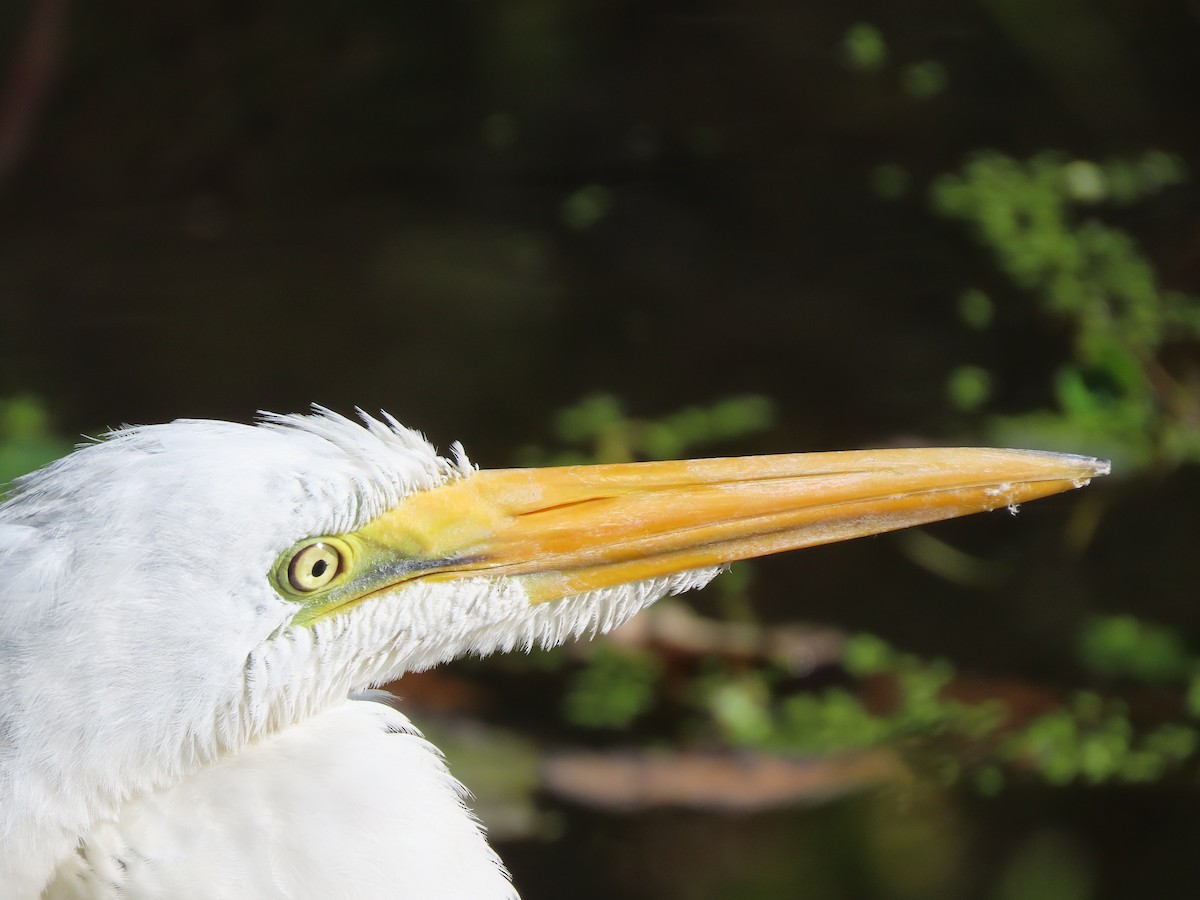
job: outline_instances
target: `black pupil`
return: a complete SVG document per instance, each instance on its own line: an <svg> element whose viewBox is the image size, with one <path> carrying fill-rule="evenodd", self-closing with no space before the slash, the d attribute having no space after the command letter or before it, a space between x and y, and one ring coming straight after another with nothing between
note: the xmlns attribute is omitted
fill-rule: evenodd
<svg viewBox="0 0 1200 900"><path fill-rule="evenodd" d="M311 570L312 577L319 578L325 574L328 567L328 563L326 560L322 559L315 562Z"/></svg>

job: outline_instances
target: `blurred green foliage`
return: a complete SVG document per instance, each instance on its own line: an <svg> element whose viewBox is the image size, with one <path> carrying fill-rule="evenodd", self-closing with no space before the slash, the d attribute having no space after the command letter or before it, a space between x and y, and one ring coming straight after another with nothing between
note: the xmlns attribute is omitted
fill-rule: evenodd
<svg viewBox="0 0 1200 900"><path fill-rule="evenodd" d="M905 92L915 100L929 100L944 92L948 86L949 78L947 70L941 63L934 60L924 60L907 65L902 73L902 85Z"/></svg>
<svg viewBox="0 0 1200 900"><path fill-rule="evenodd" d="M851 68L864 71L877 71L887 64L888 56L887 44L881 31L872 24L860 22L851 26L843 36L842 48L844 59Z"/></svg>
<svg viewBox="0 0 1200 900"><path fill-rule="evenodd" d="M1184 686L1184 705L1186 713L1194 720L1200 720L1200 655L1188 649L1184 641L1174 630L1141 620L1131 615L1096 618L1082 632L1079 643L1080 661L1096 676L1109 682L1124 681L1149 685Z"/></svg>
<svg viewBox="0 0 1200 900"><path fill-rule="evenodd" d="M992 324L994 317L994 304L988 295L979 289L970 289L960 294L958 308L960 319L972 329L980 331L986 329Z"/></svg>
<svg viewBox="0 0 1200 900"><path fill-rule="evenodd" d="M1084 666L1100 678L1110 681L1126 679L1146 684L1158 684L1183 681L1200 664L1200 660L1188 653L1180 636L1172 630L1128 615L1099 617L1086 624L1079 638L1079 657Z"/></svg>
<svg viewBox="0 0 1200 900"><path fill-rule="evenodd" d="M0 497L12 480L68 452L72 448L70 443L53 433L48 412L40 399L31 395L18 395L7 399L0 399Z"/></svg>
<svg viewBox="0 0 1200 900"><path fill-rule="evenodd" d="M1011 283L1044 313L1062 320L1070 336L1067 355L1054 377L1056 408L1008 415L986 415L982 426L995 443L1071 449L1081 446L1114 459L1116 470L1128 475L1138 470L1200 461L1200 385L1192 372L1172 370L1167 349L1200 339L1200 298L1164 288L1154 268L1128 233L1104 221L1104 213L1144 201L1187 178L1182 161L1162 151L1148 151L1137 158L1095 162L1048 151L1023 162L997 152L980 153L959 172L935 179L930 194L936 212L965 221ZM1199 733L1192 722L1170 721L1140 726L1124 701L1084 691L1005 735L991 756L1007 766L1035 770L1051 784L1154 781L1195 756ZM1185 716L1200 716L1200 661L1175 631L1126 615L1096 618L1084 624L1078 639L1078 662L1092 677L1107 685L1134 684L1183 690ZM983 367L965 363L951 374L947 387L952 404L960 410L986 412L996 379ZM994 298L976 287L960 296L959 316L974 331L991 328L995 320ZM988 784L996 785L998 769L989 768Z"/></svg>
<svg viewBox="0 0 1200 900"><path fill-rule="evenodd" d="M1068 357L1059 367L1053 387L1058 409L988 417L985 428L996 443L1066 449L1086 446L1096 454L1111 457L1122 472L1200 459L1200 385L1190 373L1175 373L1165 358L1166 347L1200 338L1200 298L1164 288L1153 267L1128 233L1103 221L1104 210L1136 204L1186 179L1182 161L1162 151L1148 151L1138 158L1100 163L1047 152L1023 162L997 152L980 153L959 172L942 176L931 184L932 205L939 214L967 222L1005 275L1044 312L1064 320L1072 336ZM951 375L949 393L954 406L966 411L982 410L989 393L979 367L967 365ZM963 294L959 310L970 328L985 329L992 320L990 297L976 287Z"/></svg>
<svg viewBox="0 0 1200 900"><path fill-rule="evenodd" d="M952 372L947 385L948 394L955 407L964 411L974 411L982 407L989 399L992 389L992 376L986 369L973 365L961 365Z"/></svg>
<svg viewBox="0 0 1200 900"><path fill-rule="evenodd" d="M574 678L564 700L564 712L568 721L587 727L620 729L628 727L634 720L652 707L658 696L658 681L662 668L660 658L646 651L618 648L600 644L589 655L588 664Z"/></svg>
<svg viewBox="0 0 1200 900"><path fill-rule="evenodd" d="M816 690L772 691L775 676L768 671L727 676L712 671L699 682L700 706L719 733L731 744L805 755L839 753L886 746L905 751L916 768L928 770L950 784L964 779L983 793L993 793L1003 787L1007 772L1035 774L1052 784L1154 781L1161 778L1195 756L1200 735L1191 723L1171 721L1141 727L1132 717L1127 702L1087 691L1075 692L1049 710L1025 720L1016 720L1001 695L981 701L955 699L956 668L943 659L926 660L898 652L873 635L860 635L847 639L842 666L851 683ZM1113 623L1097 623L1088 654L1112 632ZM1141 627L1159 636L1148 639L1151 653L1162 652L1164 630ZM1129 648L1126 636L1113 643L1119 657Z"/></svg>
<svg viewBox="0 0 1200 900"><path fill-rule="evenodd" d="M900 653L874 635L856 635L846 640L841 666L851 682L814 692L805 690L773 694L762 688L777 679L768 670L727 681L711 674L700 686L700 704L723 735L734 745L753 746L789 753L828 754L884 746L901 746L912 741L926 742L935 737L977 742L996 730L1004 720L1004 707L994 702L970 704L944 698L943 692L955 675L954 668L944 660L922 660L913 655ZM874 683L892 698L874 709L861 688ZM730 710L754 705L755 715L730 716ZM735 707L729 696L732 690L740 699Z"/></svg>
<svg viewBox="0 0 1200 900"><path fill-rule="evenodd" d="M516 454L518 463L524 465L562 465L678 458L696 449L726 441L731 441L765 431L774 424L775 412L770 399L756 395L727 398L705 406L692 406L658 419L641 419L628 416L619 400L610 394L598 393L584 398L556 415L553 424L554 435L567 449L552 452L534 444L523 447Z"/></svg>
<svg viewBox="0 0 1200 900"><path fill-rule="evenodd" d="M610 212L612 205L612 194L605 186L594 184L590 184L576 190L563 200L561 211L562 220L571 230L584 231L599 223Z"/></svg>
<svg viewBox="0 0 1200 900"><path fill-rule="evenodd" d="M1040 716L1004 739L997 755L1008 762L1033 769L1051 784L1063 785L1078 781L1095 784L1111 781L1137 783L1157 780L1195 754L1198 736L1195 727L1179 723L1164 723L1139 733L1124 702L1106 700L1092 692L1079 692L1062 708Z"/></svg>

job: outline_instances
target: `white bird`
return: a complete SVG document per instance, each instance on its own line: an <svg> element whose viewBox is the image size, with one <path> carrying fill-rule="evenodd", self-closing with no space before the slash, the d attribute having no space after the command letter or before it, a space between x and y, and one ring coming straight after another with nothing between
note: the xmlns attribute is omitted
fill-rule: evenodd
<svg viewBox="0 0 1200 900"><path fill-rule="evenodd" d="M390 417L353 422L320 409L312 416L267 416L256 426L199 420L120 430L19 481L0 511L0 898L30 898L405 898L409 900L498 900L518 896L440 755L375 686L456 657L558 644L574 636L607 631L662 596L702 586L729 561L1011 505L1085 484L1108 467L1096 459L1039 452L955 449L860 451L735 459L476 472L456 444L448 459Z"/></svg>

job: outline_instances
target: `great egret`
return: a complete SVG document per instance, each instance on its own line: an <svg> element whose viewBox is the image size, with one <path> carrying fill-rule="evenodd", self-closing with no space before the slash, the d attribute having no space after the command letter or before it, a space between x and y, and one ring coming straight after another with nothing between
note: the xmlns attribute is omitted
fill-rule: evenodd
<svg viewBox="0 0 1200 900"><path fill-rule="evenodd" d="M255 426L200 420L124 429L20 480L0 511L0 892L4 898L380 898L494 900L518 896L438 753L374 686L458 656L558 644L575 635L607 631L662 596L703 586L729 561L997 508L1077 487L1108 470L1102 460L1038 452L974 449L890 450L524 470L475 471L456 444L448 459L390 417L354 422L321 409L309 416L267 416Z"/></svg>

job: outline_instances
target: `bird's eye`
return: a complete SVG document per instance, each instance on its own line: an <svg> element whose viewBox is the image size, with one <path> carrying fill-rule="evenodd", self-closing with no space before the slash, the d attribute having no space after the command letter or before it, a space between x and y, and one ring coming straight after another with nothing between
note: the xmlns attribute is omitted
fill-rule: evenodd
<svg viewBox="0 0 1200 900"><path fill-rule="evenodd" d="M304 593L310 593L326 586L341 572L343 565L342 555L336 547L329 543L320 540L301 547L291 559L287 571L289 583L294 590Z"/></svg>

